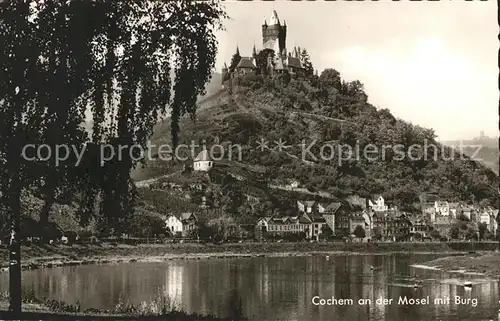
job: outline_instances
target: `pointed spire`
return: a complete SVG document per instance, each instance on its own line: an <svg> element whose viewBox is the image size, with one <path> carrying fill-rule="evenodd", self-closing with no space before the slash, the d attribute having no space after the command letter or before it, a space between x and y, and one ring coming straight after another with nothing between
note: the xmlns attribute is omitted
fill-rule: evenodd
<svg viewBox="0 0 500 321"><path fill-rule="evenodd" d="M255 56L257 55L256 50L255 43L254 43L252 55Z"/></svg>
<svg viewBox="0 0 500 321"><path fill-rule="evenodd" d="M264 19L263 25L267 26L267 20L265 16Z"/></svg>
<svg viewBox="0 0 500 321"><path fill-rule="evenodd" d="M239 55L240 55L239 50L239 46L237 46L236 50L236 54Z"/></svg>
<svg viewBox="0 0 500 321"><path fill-rule="evenodd" d="M271 15L270 21L270 25L280 25L279 20L276 10L273 10L272 14Z"/></svg>

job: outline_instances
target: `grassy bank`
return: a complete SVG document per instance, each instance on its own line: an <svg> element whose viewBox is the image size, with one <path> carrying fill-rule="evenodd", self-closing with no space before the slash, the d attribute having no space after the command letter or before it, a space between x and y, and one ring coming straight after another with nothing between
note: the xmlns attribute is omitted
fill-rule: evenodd
<svg viewBox="0 0 500 321"><path fill-rule="evenodd" d="M443 243L374 243L370 244L362 243L238 243L234 244L209 245L197 244L157 244L132 246L128 245L111 245L107 244L95 245L50 246L52 245L23 247L22 251L23 263L23 268L28 269L56 266L121 262L148 261L162 261L172 259L194 259L240 257L273 256L291 256L314 255L343 253L348 254L380 254L392 252L431 253L438 253L457 252L457 247ZM0 249L2 259L0 263L4 270L8 265L8 249Z"/></svg>
<svg viewBox="0 0 500 321"><path fill-rule="evenodd" d="M159 320L172 321L176 320L209 321L248 321L243 314L241 303L237 295L234 291L230 298L230 303L233 308L228 311L229 316L221 318L211 315L189 314L184 311L177 309L170 298L161 293L157 293L155 297L148 301L144 301L137 305L132 304L121 300L114 308L108 310L98 309L81 309L79 304L73 305L61 301L49 299L40 299L36 298L33 292L23 293L22 299L24 316L23 320L65 320L69 319L90 320ZM8 308L8 293L0 293L0 319L11 319L12 314L6 311ZM20 315L15 315L15 319L19 319Z"/></svg>
<svg viewBox="0 0 500 321"><path fill-rule="evenodd" d="M500 277L500 253L496 252L492 253L478 253L456 256L446 257L437 259L424 263L423 266L450 272L450 271L464 273L476 273L483 274L487 276L491 276Z"/></svg>

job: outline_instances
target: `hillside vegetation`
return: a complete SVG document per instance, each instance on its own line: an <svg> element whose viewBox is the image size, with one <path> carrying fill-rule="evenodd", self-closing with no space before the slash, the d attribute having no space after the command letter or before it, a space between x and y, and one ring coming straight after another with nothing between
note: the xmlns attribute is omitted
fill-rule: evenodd
<svg viewBox="0 0 500 321"><path fill-rule="evenodd" d="M347 83L341 80L339 73L332 69L327 69L319 77L315 76L305 79L291 79L286 75L271 80L258 75L246 75L230 90L223 90L201 104L195 121L184 119L181 124L180 142L186 144L206 142L209 149L212 144L225 145L224 161L215 162L221 166L211 171L204 184L226 189L234 201L231 207L235 214L241 215L249 205L243 200L250 196L258 199L260 204L279 203L284 210L298 199L344 199L351 195L368 196L381 193L387 201L407 211L419 211L419 193L432 192L449 201L462 201L499 206L498 177L492 170L437 142L434 131L394 117L388 109L378 109L367 102L367 96L360 81ZM148 161L146 166L137 172L136 178L143 179L180 172L183 164L191 164L193 155L187 152L182 155L192 157L188 162L157 160ZM169 119L157 125L152 141L154 145L171 144ZM236 159L235 152L230 158L227 152L233 145L241 146L241 159ZM369 143L377 147L379 152L368 154L369 158L363 157L363 150ZM268 142L269 149L261 149L257 142L262 139ZM360 150L360 157L349 157L348 145L356 155L356 150ZM253 215L264 215L266 210L263 205L260 210L252 210ZM183 173L178 180L190 180L193 174ZM287 147L280 150L276 144L280 139ZM298 182L298 188L288 188L287 184ZM332 155L330 145L334 146L333 157L319 157ZM422 146L420 150L409 147L413 145ZM382 153L383 146L391 147Z"/></svg>

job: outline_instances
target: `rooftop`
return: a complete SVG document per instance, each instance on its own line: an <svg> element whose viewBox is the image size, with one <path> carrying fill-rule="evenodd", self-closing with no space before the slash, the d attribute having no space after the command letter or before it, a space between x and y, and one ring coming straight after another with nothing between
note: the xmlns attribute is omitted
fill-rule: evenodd
<svg viewBox="0 0 500 321"><path fill-rule="evenodd" d="M241 58L236 68L253 69L257 68L256 67L254 63L252 58L248 57L241 57Z"/></svg>
<svg viewBox="0 0 500 321"><path fill-rule="evenodd" d="M269 25L279 25L280 23L276 10L273 10L272 14L271 12L271 17L269 23Z"/></svg>
<svg viewBox="0 0 500 321"><path fill-rule="evenodd" d="M206 149L202 151L197 155L197 156L194 161L196 162L201 161L209 161L210 159L208 151Z"/></svg>

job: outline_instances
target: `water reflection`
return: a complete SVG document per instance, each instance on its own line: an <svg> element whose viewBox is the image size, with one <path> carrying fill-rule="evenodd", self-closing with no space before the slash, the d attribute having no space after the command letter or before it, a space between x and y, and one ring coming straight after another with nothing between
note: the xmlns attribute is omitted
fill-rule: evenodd
<svg viewBox="0 0 500 321"><path fill-rule="evenodd" d="M35 296L63 300L74 305L78 300L83 308L113 308L121 299L135 304L148 301L160 294L172 300L176 307L191 313L213 314L226 317L242 311L248 318L256 320L400 320L456 320L457 316L470 320L483 320L495 316L499 307L499 282L477 278L471 291L466 291L462 285L464 280L461 275L411 268L411 264L430 260L437 256L409 255L379 255L375 256L331 256L328 260L324 257L258 258L248 259L224 259L201 261L174 261L162 263L141 263L57 268L23 272L23 290L33 289ZM352 298L355 305L318 306L311 303L311 299L316 296L323 298ZM430 305L414 306L397 305L400 296L411 298L424 298L428 296L432 301ZM455 295L467 299L477 298L478 306L453 304ZM450 304L433 304L434 298L451 298ZM376 299L394 299L391 305L376 304ZM7 290L7 275L1 275L1 290ZM358 305L358 299L370 299L372 304ZM415 279L422 280L422 287L414 289Z"/></svg>

